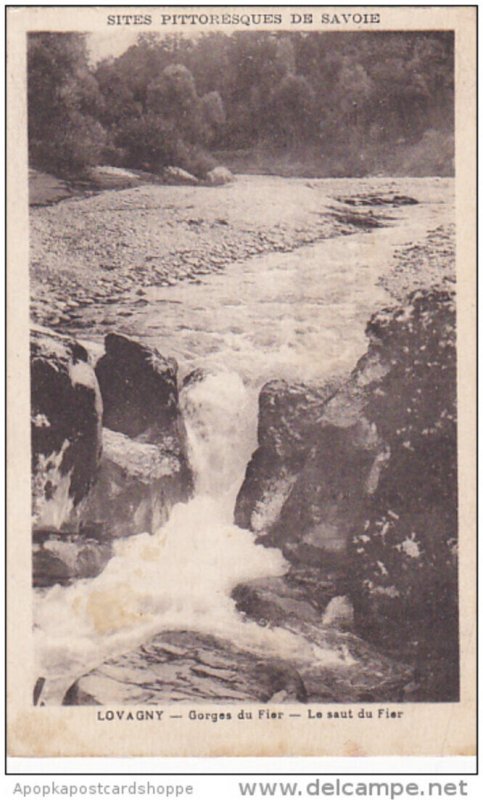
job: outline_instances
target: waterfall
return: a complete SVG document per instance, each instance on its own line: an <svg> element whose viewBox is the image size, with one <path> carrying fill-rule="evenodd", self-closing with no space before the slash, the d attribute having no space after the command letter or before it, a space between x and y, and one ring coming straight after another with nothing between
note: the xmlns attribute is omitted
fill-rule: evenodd
<svg viewBox="0 0 483 800"><path fill-rule="evenodd" d="M235 497L243 477L247 461L256 443L257 391L245 385L238 374L221 371L188 386L182 392L181 402L185 416L190 454L195 476L195 496L189 501L175 506L167 523L153 534L145 532L115 542L113 557L100 576L65 587L57 586L38 593L35 608L35 630L38 674L50 676L43 697L49 702L60 702L64 692L75 679L110 656L132 649L162 630L191 630L227 638L244 648L280 656L299 655L303 646L295 635L280 629L271 630L245 619L237 612L231 593L238 584L258 578L283 575L288 567L280 551L257 545L251 532L236 527L232 522ZM312 656L313 647L305 643Z"/></svg>

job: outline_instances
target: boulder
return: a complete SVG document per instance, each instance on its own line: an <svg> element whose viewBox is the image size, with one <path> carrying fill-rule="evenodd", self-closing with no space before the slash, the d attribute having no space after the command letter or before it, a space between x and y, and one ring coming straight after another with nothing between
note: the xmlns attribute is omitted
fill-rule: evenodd
<svg viewBox="0 0 483 800"><path fill-rule="evenodd" d="M235 510L235 523L239 526L258 532L265 531L276 521L311 448L314 434L317 429L324 404L337 389L336 382L313 387L302 384L292 384L282 380L272 380L262 388L259 398L258 433L258 447L248 465L245 478L237 498Z"/></svg>
<svg viewBox="0 0 483 800"><path fill-rule="evenodd" d="M199 182L197 178L187 171L179 167L169 166L163 170L162 176L164 183L171 185L189 185L193 186L198 185Z"/></svg>
<svg viewBox="0 0 483 800"><path fill-rule="evenodd" d="M359 701L392 702L404 699L405 688L412 681L412 669L384 656L352 634L321 626L300 618L295 611L286 622L301 655L281 659L243 648L226 639L190 631L162 632L145 645L123 655L113 657L77 680L68 690L63 701L63 705L160 705L171 702L198 703L253 703L355 702Z"/></svg>
<svg viewBox="0 0 483 800"><path fill-rule="evenodd" d="M309 387L302 384L289 385L282 381L271 382L262 389L259 402L259 446L248 466L244 482L238 495L235 512L235 523L258 532L261 543L280 547L291 564L324 569L326 579L335 568L341 580L347 564L347 545L353 526L367 492L376 480L384 455L384 446L374 427L369 424L362 414L368 387L385 371L369 357L360 366L360 373L342 386L339 382L329 382L323 386Z"/></svg>
<svg viewBox="0 0 483 800"><path fill-rule="evenodd" d="M213 186L217 186L222 185L233 182L236 179L232 172L227 168L223 166L217 166L208 172L205 179L207 184Z"/></svg>
<svg viewBox="0 0 483 800"><path fill-rule="evenodd" d="M237 609L262 625L285 626L294 620L303 620L314 623L321 622L321 610L308 601L303 588L292 583L285 577L257 579L237 586L232 593L232 597L235 601Z"/></svg>
<svg viewBox="0 0 483 800"><path fill-rule="evenodd" d="M100 542L85 535L79 536L67 534L59 534L52 530L38 530L34 535L34 539L32 559L33 569L33 586L45 588L58 584L65 585L75 580L96 577L104 568L112 556L112 549L109 542Z"/></svg>
<svg viewBox="0 0 483 800"><path fill-rule="evenodd" d="M102 396L104 408L103 423L105 427L132 437L142 436L144 441L155 443L163 440L165 434L179 439L182 430L178 401L177 374L177 362L173 359L164 357L154 348L149 347L125 336L110 332L105 338L105 353L96 363L96 373Z"/></svg>
<svg viewBox="0 0 483 800"><path fill-rule="evenodd" d="M314 568L325 582L332 573L335 595L347 596L353 606L355 630L388 652L417 665L419 699L457 700L458 690L458 600L456 554L457 526L455 309L453 295L442 291L417 291L410 296L404 306L387 309L374 315L368 325L369 348L346 382L333 393L293 386L290 394L282 383L268 390L277 396L269 402L260 401L259 447L251 460L237 502L235 517L238 524L258 532L258 542L282 548L285 556L300 572ZM306 599L312 603L314 586L307 585Z"/></svg>
<svg viewBox="0 0 483 800"><path fill-rule="evenodd" d="M114 657L78 680L65 695L63 705L138 705L161 704L174 701L203 703L270 702L294 702L307 700L303 682L296 668L281 660L265 658L240 649L233 644L218 637L187 631L162 633L143 646L122 656Z"/></svg>
<svg viewBox="0 0 483 800"><path fill-rule="evenodd" d="M76 341L44 329L33 329L31 337L31 401L32 483L34 526L41 527L48 525L59 529L72 509L88 492L96 478L101 452L102 403L98 383L86 350Z"/></svg>
<svg viewBox="0 0 483 800"><path fill-rule="evenodd" d="M107 536L114 537L126 536L146 532L154 532L167 521L171 509L176 503L188 500L192 489L191 475L177 439L166 436L162 441L155 445L131 439L123 434L104 428L103 435L103 452L97 482L79 509L80 527L94 524L102 529Z"/></svg>
<svg viewBox="0 0 483 800"><path fill-rule="evenodd" d="M105 352L97 362L96 370L104 406L103 454L96 484L77 511L75 524L81 530L86 526L103 526L106 534L115 537L154 531L167 521L171 508L178 502L186 501L192 493L193 483L187 455L186 433L179 406L176 360L162 356L157 350L122 335L111 333L105 337Z"/></svg>

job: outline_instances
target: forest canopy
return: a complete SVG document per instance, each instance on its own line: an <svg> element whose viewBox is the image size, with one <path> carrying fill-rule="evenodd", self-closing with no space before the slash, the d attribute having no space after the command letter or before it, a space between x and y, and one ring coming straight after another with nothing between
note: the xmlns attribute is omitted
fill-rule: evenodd
<svg viewBox="0 0 483 800"><path fill-rule="evenodd" d="M454 106L454 45L452 32L295 33L246 31L231 34L209 33L191 39L178 35L141 34L133 45L120 55L93 64L89 57L88 35L75 33L30 33L28 39L28 108L29 154L32 165L60 175L78 174L91 165L106 164L160 172L167 165L181 166L202 177L221 157L228 162L277 164L277 159L310 165L314 174L359 175L393 170L409 174L452 174L453 162Z"/></svg>

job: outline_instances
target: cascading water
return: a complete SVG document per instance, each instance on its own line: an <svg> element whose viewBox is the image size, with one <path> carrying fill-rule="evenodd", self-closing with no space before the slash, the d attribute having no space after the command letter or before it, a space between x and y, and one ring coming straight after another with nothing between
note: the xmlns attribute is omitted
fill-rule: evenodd
<svg viewBox="0 0 483 800"><path fill-rule="evenodd" d="M35 623L40 673L49 676L43 698L44 702L60 702L65 691L74 679L109 656L131 649L161 630L190 630L217 635L234 641L243 648L281 656L298 656L305 648L305 655L335 662L341 655L321 651L286 631L268 629L240 617L230 594L239 583L257 578L283 575L288 567L279 550L255 545L253 534L232 524L234 504L248 458L255 445L257 394L253 387L247 387L237 374L225 372L210 375L184 389L181 400L186 422L191 460L196 478L195 495L191 501L175 506L167 524L153 535L145 533L115 542L115 555L98 578L80 581L69 587L57 586L41 594L36 603Z"/></svg>
<svg viewBox="0 0 483 800"><path fill-rule="evenodd" d="M331 240L287 254L274 254L233 266L221 275L207 276L203 286L182 285L154 290L148 308L133 313L130 332L159 347L162 352L175 355L185 373L196 366L207 370L202 380L188 382L180 397L196 484L193 500L175 507L167 524L156 532L145 532L115 542L113 557L99 577L38 592L35 601L36 673L48 678L42 701L58 704L72 681L110 656L131 650L162 630L192 630L233 640L239 647L290 658L308 657L330 665L345 659L339 652L323 651L285 630L264 628L239 616L230 593L239 583L257 578L283 575L288 567L279 551L256 545L252 534L233 525L234 503L247 463L256 445L257 399L261 384L274 377L302 380L322 379L351 369L365 349L364 327L372 310L388 300L382 289L375 290L376 279L389 267L394 249L407 241L407 230L424 232L439 219L441 209L430 205L404 210L404 224L365 234Z"/></svg>

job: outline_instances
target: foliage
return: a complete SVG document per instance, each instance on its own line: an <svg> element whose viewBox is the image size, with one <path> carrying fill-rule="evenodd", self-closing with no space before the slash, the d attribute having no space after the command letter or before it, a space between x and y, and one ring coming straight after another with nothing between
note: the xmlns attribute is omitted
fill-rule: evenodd
<svg viewBox="0 0 483 800"><path fill-rule="evenodd" d="M57 169L75 169L113 157L127 165L159 169L171 159L189 161L188 153L200 155L206 148L228 151L265 147L272 151L313 152L340 174L360 174L386 162L385 154L397 151L400 163L417 172L419 152L423 158L429 135L448 144L440 160L430 159L431 168L446 175L451 169L454 95L453 34L449 32L312 33L243 31L231 34L209 33L194 38L175 35L144 34L120 56L89 64L85 37L80 34L35 33L29 35L29 137L31 158L35 163ZM401 147L412 152L406 163Z"/></svg>
<svg viewBox="0 0 483 800"><path fill-rule="evenodd" d="M96 80L88 64L85 40L83 34L67 33L40 33L29 35L28 62L28 115L30 156L33 162L60 174L77 173L85 167L97 163L105 141L105 131L99 119L102 103L102 97Z"/></svg>

